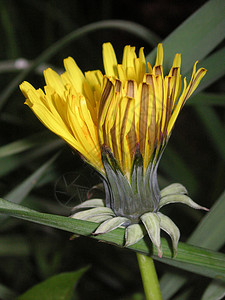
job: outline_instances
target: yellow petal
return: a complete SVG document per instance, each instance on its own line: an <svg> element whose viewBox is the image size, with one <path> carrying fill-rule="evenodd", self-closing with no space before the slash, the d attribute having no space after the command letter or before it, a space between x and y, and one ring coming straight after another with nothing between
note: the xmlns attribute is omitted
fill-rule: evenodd
<svg viewBox="0 0 225 300"><path fill-rule="evenodd" d="M163 48L162 43L159 43L157 49L157 54L156 59L155 66L159 66L163 64Z"/></svg>
<svg viewBox="0 0 225 300"><path fill-rule="evenodd" d="M84 93L83 84L84 86L85 78L82 72L75 62L72 57L67 57L69 58L64 59L64 65L67 73L67 77L71 84L75 87L76 91L82 94Z"/></svg>
<svg viewBox="0 0 225 300"><path fill-rule="evenodd" d="M104 43L103 46L103 61L105 72L106 75L110 77L110 76L114 77L118 77L117 66L117 59L113 48L111 44L112 43Z"/></svg>
<svg viewBox="0 0 225 300"><path fill-rule="evenodd" d="M65 88L61 78L56 72L49 68L43 72L45 78L46 84L52 87L60 97L64 97L64 94Z"/></svg>

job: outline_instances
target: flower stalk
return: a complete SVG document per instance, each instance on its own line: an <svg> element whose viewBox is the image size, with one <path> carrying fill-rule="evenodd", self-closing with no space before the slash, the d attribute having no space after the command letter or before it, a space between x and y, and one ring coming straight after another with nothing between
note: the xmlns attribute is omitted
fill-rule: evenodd
<svg viewBox="0 0 225 300"><path fill-rule="evenodd" d="M139 253L137 253L137 258L141 275L145 294L146 298L146 300L162 300L162 298L159 284L158 277L156 272L154 263L153 259L149 256L143 255Z"/></svg>

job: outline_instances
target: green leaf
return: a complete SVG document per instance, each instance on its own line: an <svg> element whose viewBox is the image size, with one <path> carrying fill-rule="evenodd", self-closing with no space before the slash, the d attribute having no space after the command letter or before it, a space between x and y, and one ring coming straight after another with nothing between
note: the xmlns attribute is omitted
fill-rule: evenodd
<svg viewBox="0 0 225 300"><path fill-rule="evenodd" d="M224 215L225 207L225 191L224 191L210 210L202 220L188 240L189 243L196 246L200 245L209 249L216 250L221 248L225 242L225 237L224 233L225 223Z"/></svg>
<svg viewBox="0 0 225 300"><path fill-rule="evenodd" d="M190 105L197 106L197 105L202 106L202 105L206 106L210 105L211 106L225 106L225 100L224 102L225 96L225 94L221 94L209 93L201 92L194 96L189 100L187 101L186 105Z"/></svg>
<svg viewBox="0 0 225 300"><path fill-rule="evenodd" d="M225 34L224 27L225 29L224 0L212 0L205 3L205 4L185 21L176 29L163 41L165 67L167 71L172 64L175 53L182 53L182 74L187 73L192 67L196 60L200 60L207 56L224 38ZM147 60L151 62L156 58L156 48L147 56Z"/></svg>
<svg viewBox="0 0 225 300"><path fill-rule="evenodd" d="M225 295L225 287L224 283L223 283L219 281L213 281L207 288L204 293L201 299L202 300L213 300L218 299L216 300L224 299Z"/></svg>
<svg viewBox="0 0 225 300"><path fill-rule="evenodd" d="M81 277L87 270L87 268L83 268L79 270L74 272L72 272L62 273L51 277L46 280L45 281L38 284L30 289L22 295L17 298L17 300L40 300L40 299L44 300L48 300L52 299L57 300L71 300L72 297L74 292L74 286Z"/></svg>
<svg viewBox="0 0 225 300"><path fill-rule="evenodd" d="M20 203L29 193L34 187L49 167L55 160L58 156L60 154L55 154L51 159L46 162L38 169L31 175L25 180L12 190L11 192L4 196L6 200L12 201L16 203ZM0 216L0 222L6 219L7 218L4 214L4 216Z"/></svg>
<svg viewBox="0 0 225 300"><path fill-rule="evenodd" d="M142 239L136 244L128 248L148 255L151 254L153 257L161 262L195 273L212 278L219 278L224 281L225 255L209 250L186 244L180 242L178 246L178 250L176 259L172 259L172 254L170 246L166 240L162 238L162 246L164 255L161 259L157 257L157 249L147 240ZM78 220L66 217L38 212L36 211L30 210L20 205L1 199L0 200L0 212L22 219L49 226L71 232L79 235L90 236L96 239L123 246L124 244L124 235L125 229L119 228L108 233L98 236L91 235L98 226L98 224L90 222Z"/></svg>
<svg viewBox="0 0 225 300"><path fill-rule="evenodd" d="M10 201L12 201L16 203L20 203L29 193L37 183L38 181L43 175L50 166L56 159L59 155L59 153L58 153L55 155L50 159L46 162L31 175L25 180L21 183L9 193L8 194L4 196L4 198Z"/></svg>
<svg viewBox="0 0 225 300"><path fill-rule="evenodd" d="M225 224L224 218L225 202L225 191L219 198L214 205L207 214L202 220L188 240L188 244L189 243L196 246L200 245L209 249L218 250L225 242L224 230ZM170 299L172 295L176 293L188 279L188 276L183 276L169 272L164 274L160 281L161 291L162 291L163 299Z"/></svg>
<svg viewBox="0 0 225 300"><path fill-rule="evenodd" d="M61 146L65 143L61 140L58 139L48 144L43 145L42 147L38 147L37 149L32 149L26 153L26 155L23 153L18 153L14 155L0 158L0 167L1 165L0 172L0 176L4 176L24 165L25 165L31 161L61 147Z"/></svg>
<svg viewBox="0 0 225 300"><path fill-rule="evenodd" d="M50 143L56 141L56 138L58 141L58 137L47 131L42 131L44 132L41 132L25 138L0 147L0 158L9 156L29 150L35 147L39 147Z"/></svg>
<svg viewBox="0 0 225 300"><path fill-rule="evenodd" d="M217 113L214 111L212 107L202 105L201 107L199 106L195 106L194 108L199 118L202 122L204 126L205 130L210 138L215 149L223 160L225 159L225 150L224 152L225 146L225 138L224 140L225 135L225 131L224 126L218 117Z"/></svg>

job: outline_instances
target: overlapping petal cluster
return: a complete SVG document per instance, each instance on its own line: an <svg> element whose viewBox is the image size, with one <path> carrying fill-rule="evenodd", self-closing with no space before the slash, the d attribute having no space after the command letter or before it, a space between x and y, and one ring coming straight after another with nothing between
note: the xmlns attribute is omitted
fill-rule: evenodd
<svg viewBox="0 0 225 300"><path fill-rule="evenodd" d="M98 70L83 73L71 57L64 60L65 71L61 76L50 68L44 71L46 85L43 90L35 88L27 82L23 82L20 87L26 98L26 103L33 111L45 126L61 137L76 150L91 164L100 172L105 173L101 160L101 145L109 146L125 174L129 174L131 169L135 147L138 142L144 161L144 169L146 169L153 153L158 152L167 141L179 113L185 102L195 90L206 71L202 68L196 71L196 61L189 85L184 77L183 90L181 95L182 82L180 73L181 59L180 54L176 54L171 70L167 76L163 77L163 51L162 44L158 44L157 58L153 68L146 62L142 47L139 52L139 57L136 56L135 47L125 46L122 64L118 64L113 48L109 42L103 46L103 59L105 71L105 76Z"/></svg>
<svg viewBox="0 0 225 300"><path fill-rule="evenodd" d="M162 44L158 44L156 61L153 67L145 59L143 48L139 49L139 57L135 52L135 47L127 46L124 49L122 64L118 64L114 50L110 43L104 43L103 48L103 59L105 74L98 70L90 71L83 73L71 57L64 60L65 72L60 76L50 68L44 71L46 86L42 89L37 90L27 82L23 82L20 86L21 90L26 98L26 103L33 111L43 124L62 138L102 175L105 181L106 195L106 208L101 200L94 200L76 208L83 210L75 213L73 217L92 221L103 222L95 233L100 234L111 230L122 225L126 225L126 246L134 243L142 237L144 232L139 223L142 222L153 243L158 249L161 257L160 234L160 228L169 233L172 239L175 251L179 236L179 230L170 219L159 212L160 207L171 202L182 202L196 208L202 208L185 195L184 189L180 184L168 188L166 193L163 197L158 187L157 176L157 168L162 153L167 143L176 120L184 104L195 90L206 72L204 68L196 69L197 61L194 65L192 75L188 84L185 77L182 82L180 71L181 63L181 55L176 53L170 73L164 77L163 70L163 49Z"/></svg>

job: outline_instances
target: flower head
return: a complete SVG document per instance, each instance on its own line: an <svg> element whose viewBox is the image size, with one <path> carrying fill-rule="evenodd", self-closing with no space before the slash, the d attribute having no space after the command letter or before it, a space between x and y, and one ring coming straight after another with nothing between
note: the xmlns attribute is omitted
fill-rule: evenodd
<svg viewBox="0 0 225 300"><path fill-rule="evenodd" d="M45 126L65 140L70 146L78 151L86 161L94 167L104 178L106 193L106 211L102 206L102 202L87 202L90 203L76 208L81 209L94 208L75 213L74 217L98 221L104 221L97 230L96 234L103 233L122 225L127 226L127 245L132 244L144 235L143 228L138 224L143 223L152 241L158 249L160 256L160 228L168 232L172 238L175 249L179 236L179 231L174 223L167 217L158 212L160 207L168 203L181 201L196 208L202 208L183 194L187 191L180 184L172 186L161 194L157 182L157 169L160 158L170 136L176 120L184 104L194 91L207 71L203 67L196 71L197 61L194 65L191 80L187 85L186 78L182 81L180 72L181 62L181 55L176 53L170 73L164 77L163 70L163 49L162 44L158 45L156 61L153 68L145 59L142 47L137 58L134 47L128 46L124 48L122 64L118 64L114 50L110 43L104 43L103 48L104 76L100 70L88 71L84 75L71 57L64 59L65 73L59 75L51 69L44 71L46 85L43 90L34 88L27 82L23 82L20 87L27 100L25 102L33 111ZM91 217L87 217L88 211L92 211Z"/></svg>

